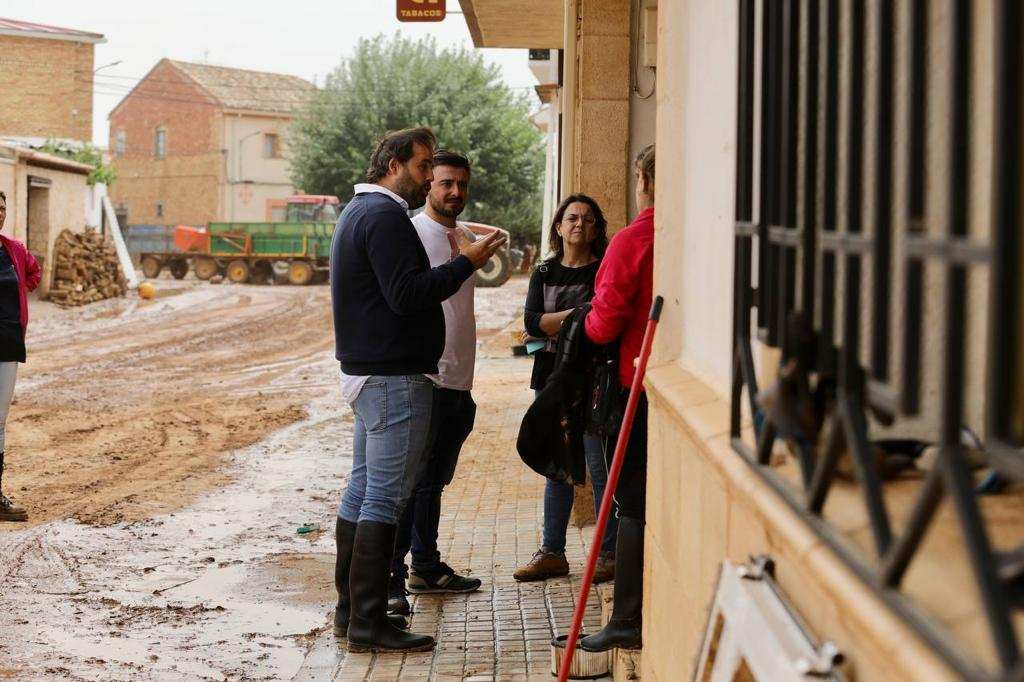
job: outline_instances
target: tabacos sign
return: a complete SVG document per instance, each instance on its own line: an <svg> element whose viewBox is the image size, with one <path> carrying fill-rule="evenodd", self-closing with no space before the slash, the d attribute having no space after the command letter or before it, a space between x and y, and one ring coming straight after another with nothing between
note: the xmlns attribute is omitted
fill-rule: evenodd
<svg viewBox="0 0 1024 682"><path fill-rule="evenodd" d="M444 20L446 13L446 0L397 0L397 17L400 22L438 22Z"/></svg>

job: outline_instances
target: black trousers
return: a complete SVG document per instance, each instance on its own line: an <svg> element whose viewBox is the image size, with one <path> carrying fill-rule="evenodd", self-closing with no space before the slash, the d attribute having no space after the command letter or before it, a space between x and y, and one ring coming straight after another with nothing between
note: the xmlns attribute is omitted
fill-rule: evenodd
<svg viewBox="0 0 1024 682"><path fill-rule="evenodd" d="M615 500L618 506L620 517L627 517L643 521L645 517L647 466L648 416L648 402L645 393L641 393L638 403L615 493ZM606 466L610 469L617 440L617 436L608 439L605 449Z"/></svg>
<svg viewBox="0 0 1024 682"><path fill-rule="evenodd" d="M399 521L392 570L392 574L407 577L406 557L411 549L414 569L429 571L439 566L441 559L437 544L441 511L441 501L443 490L453 479L461 448L473 430L477 408L470 391L436 388L434 395L430 433L423 473Z"/></svg>

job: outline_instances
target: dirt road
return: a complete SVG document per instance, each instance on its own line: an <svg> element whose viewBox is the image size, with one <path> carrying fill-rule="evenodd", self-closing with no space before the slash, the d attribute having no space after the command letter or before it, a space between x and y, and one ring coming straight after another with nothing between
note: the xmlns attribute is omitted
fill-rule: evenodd
<svg viewBox="0 0 1024 682"><path fill-rule="evenodd" d="M339 403L327 287L235 286L161 280L158 299L108 301L69 312L35 304L28 342L30 361L19 377L16 402L8 422L9 462L4 488L29 509L31 524L5 524L0 534L0 677L63 679L280 679L298 670L315 635L325 627L330 607L331 532L296 535L296 527L311 520L329 526L349 456L351 416ZM514 318L525 294L525 281L516 279L501 288L478 291L478 320L483 338Z"/></svg>

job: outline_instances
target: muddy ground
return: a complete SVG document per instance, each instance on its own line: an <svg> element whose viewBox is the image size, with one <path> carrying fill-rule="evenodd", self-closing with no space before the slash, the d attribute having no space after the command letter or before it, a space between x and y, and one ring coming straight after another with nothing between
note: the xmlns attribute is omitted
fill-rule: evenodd
<svg viewBox="0 0 1024 682"><path fill-rule="evenodd" d="M327 287L237 286L161 279L156 300L120 299L69 311L34 302L28 342L30 362L22 367L8 428L8 466L3 489L29 509L30 523L0 525L0 679L290 679L299 672L315 637L327 626L331 603L332 533L297 534L302 523L318 523L328 532L350 453L351 414L338 397ZM499 289L477 290L478 323L484 343L516 316L525 294L525 279L515 279Z"/></svg>

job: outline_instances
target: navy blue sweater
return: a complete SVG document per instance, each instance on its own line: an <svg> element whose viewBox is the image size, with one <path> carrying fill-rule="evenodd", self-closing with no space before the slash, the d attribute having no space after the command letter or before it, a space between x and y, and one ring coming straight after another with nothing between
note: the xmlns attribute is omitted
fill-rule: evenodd
<svg viewBox="0 0 1024 682"><path fill-rule="evenodd" d="M431 269L427 255L407 213L394 199L379 193L357 194L341 213L333 238L330 266L331 286L337 357L344 372L350 376L436 374L445 341L445 328L441 302L455 293L475 269L467 257L461 255L449 263Z"/></svg>

